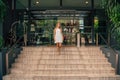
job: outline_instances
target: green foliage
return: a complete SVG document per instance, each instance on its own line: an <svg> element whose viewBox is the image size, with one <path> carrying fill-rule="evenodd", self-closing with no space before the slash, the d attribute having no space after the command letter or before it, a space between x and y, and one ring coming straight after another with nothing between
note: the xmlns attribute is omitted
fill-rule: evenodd
<svg viewBox="0 0 120 80"><path fill-rule="evenodd" d="M110 21L109 22L110 25L109 28L108 27L110 34L111 32L113 36L114 35L115 38L120 45L120 4L115 0L102 0L102 3L103 7L105 10L107 14Z"/></svg>
<svg viewBox="0 0 120 80"><path fill-rule="evenodd" d="M42 33L43 35L41 36L48 37L50 40L52 36L51 36L53 33L53 31L55 27L57 21L55 20L51 20L48 19L44 20L38 20L37 22L37 26L38 24L37 28L42 28L43 32Z"/></svg>
<svg viewBox="0 0 120 80"><path fill-rule="evenodd" d="M6 6L2 0L0 0L0 21L2 21L5 15L6 11Z"/></svg>
<svg viewBox="0 0 120 80"><path fill-rule="evenodd" d="M36 23L44 30L44 31L49 33L53 33L53 29L55 28L55 24L58 22L55 20L41 20Z"/></svg>
<svg viewBox="0 0 120 80"><path fill-rule="evenodd" d="M116 39L119 45L120 45L120 27L118 27L117 29L115 29L115 31L114 31L112 36L114 36L114 38ZM120 46L119 47L120 47Z"/></svg>
<svg viewBox="0 0 120 80"><path fill-rule="evenodd" d="M3 39L1 35L0 38L0 50L3 46Z"/></svg>
<svg viewBox="0 0 120 80"><path fill-rule="evenodd" d="M118 28L120 27L120 4L116 4L118 5L114 6L111 12L110 16L109 16L111 21L114 26L112 29L112 31L113 31Z"/></svg>
<svg viewBox="0 0 120 80"><path fill-rule="evenodd" d="M96 34L98 32L99 22L98 17L94 17L94 27Z"/></svg>
<svg viewBox="0 0 120 80"><path fill-rule="evenodd" d="M117 0L102 0L102 3L103 7L107 13L108 17L110 21L109 20L110 24L109 28L111 32L117 31L115 29L119 28L120 26L120 4L115 1Z"/></svg>

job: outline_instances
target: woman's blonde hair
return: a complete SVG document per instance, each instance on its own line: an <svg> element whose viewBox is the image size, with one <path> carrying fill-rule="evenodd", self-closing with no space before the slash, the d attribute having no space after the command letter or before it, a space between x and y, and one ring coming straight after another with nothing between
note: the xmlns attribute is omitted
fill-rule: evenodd
<svg viewBox="0 0 120 80"><path fill-rule="evenodd" d="M62 24L59 22L57 22L56 27L58 27L58 25ZM60 27L60 26L59 25L59 27Z"/></svg>

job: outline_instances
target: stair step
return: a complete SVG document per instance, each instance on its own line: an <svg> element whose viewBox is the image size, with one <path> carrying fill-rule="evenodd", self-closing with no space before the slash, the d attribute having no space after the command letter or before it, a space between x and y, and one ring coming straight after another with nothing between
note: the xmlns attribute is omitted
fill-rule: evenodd
<svg viewBox="0 0 120 80"><path fill-rule="evenodd" d="M118 77L116 75L112 73L110 74L103 73L101 74L94 74L94 76L91 74L72 74L74 73L68 74L48 74L44 73L40 74L26 73L12 73L14 74L9 74L8 78L9 76L12 77L34 77L38 76L45 77L81 77L85 76L90 77ZM120 76L119 77L120 79Z"/></svg>
<svg viewBox="0 0 120 80"><path fill-rule="evenodd" d="M31 73L36 74L44 74L42 73L47 74L104 74L102 73L106 74L104 73L109 74L115 74L114 70L92 70L86 69L88 70L83 69L77 70L46 70L48 69L40 70L36 70L32 71L28 70L30 71L20 69L16 69L14 67L11 71L11 73L20 73L33 74Z"/></svg>
<svg viewBox="0 0 120 80"><path fill-rule="evenodd" d="M46 68L44 67L48 68L46 67L51 68L85 68L85 65L83 64L79 65L81 64L77 65L66 65L68 64L62 65L61 64L55 65L57 64L53 65L49 64L51 65L44 64L46 65L39 64L41 65L38 65L38 68Z"/></svg>
<svg viewBox="0 0 120 80"><path fill-rule="evenodd" d="M108 76L102 77L95 77L81 76L74 76L76 77L70 76L56 76L58 77L54 76L36 76L31 78L29 77L25 78L27 77L23 77L19 76L21 77L17 77L13 76L15 77L6 77L8 78L3 80L120 80L120 78L118 77L112 76L114 77L106 77Z"/></svg>
<svg viewBox="0 0 120 80"><path fill-rule="evenodd" d="M106 68L108 67L104 68L100 67L101 68L93 68L79 67L68 67L70 68L66 67L62 68L58 67L51 68L47 66L41 67L42 66L36 67L35 67L31 69L31 67L29 67L25 68L21 66L17 66L17 67L12 68L17 70L18 69L26 71L30 70L28 71L41 70L54 70L52 71L57 70L83 70L81 69L88 70L100 70L98 71L108 70L115 71L115 69L111 68Z"/></svg>
<svg viewBox="0 0 120 80"><path fill-rule="evenodd" d="M58 52L58 49L56 48L45 48L41 49L23 49L24 52L36 52L40 51L49 52L54 52L52 51L57 52ZM60 51L69 52L75 52L79 50L77 48L73 49L61 48Z"/></svg>
<svg viewBox="0 0 120 80"><path fill-rule="evenodd" d="M65 51L79 51L77 50L82 51L100 51L100 48L85 48L79 47L81 48L73 47L67 47L69 48L65 47L63 47L59 50ZM58 49L55 47L50 47L52 48L48 47L45 47L41 48L23 48L23 51L40 51L38 50L45 51L58 51Z"/></svg>
<svg viewBox="0 0 120 80"><path fill-rule="evenodd" d="M25 54L21 53L23 54L19 55L19 57L35 57L39 56L37 57L44 56L49 56L60 57L64 56L65 58L66 56L70 57L74 56L72 57L76 56L74 57L81 56L85 56L96 57L100 56L98 57L105 57L105 55L101 54L79 54L81 53L77 54L65 54L67 53L58 55L57 53L55 54L45 54L47 53L43 54L36 53L34 54Z"/></svg>
<svg viewBox="0 0 120 80"><path fill-rule="evenodd" d="M45 77L45 78L42 76L37 76L33 78L35 79L33 80L119 80L120 78L118 79L115 77L86 77L88 76L84 77Z"/></svg>
<svg viewBox="0 0 120 80"><path fill-rule="evenodd" d="M27 66L25 67L32 66L30 67L38 65L42 65L53 66L51 65L56 66L56 65L59 66L64 66L65 65L66 67L66 65L70 66L68 65L73 65L73 64L50 64L52 63L46 64L45 63L33 65L32 63L30 64L17 63L16 63L11 66ZM87 64L87 63L83 64L75 64L75 65L79 66L84 65L87 67L111 67L111 64L110 63L106 64L102 64L98 63L94 64L93 62L93 64L91 63Z"/></svg>
<svg viewBox="0 0 120 80"><path fill-rule="evenodd" d="M30 63L29 61L27 62L21 62L23 63L19 62L18 64L22 64L25 65L26 64L27 65L32 64L30 65L41 64L57 64L55 65L60 64L65 64L63 65L68 64L76 65L80 64L93 65L103 65L107 64L110 65L110 64L105 62L97 63L98 62L94 63L94 62L91 63L87 62L89 63L77 62L63 62L59 61L61 62L57 62L53 61L55 62L51 61L47 62L43 61L36 63L38 62L33 63L35 62Z"/></svg>
<svg viewBox="0 0 120 80"><path fill-rule="evenodd" d="M92 54L102 54L102 51L98 50L100 51L93 51L95 50L91 51L86 51L88 50L84 51L79 51L81 50L73 51L66 51L62 50L56 51L52 50L50 51L46 51L42 50L44 51L22 51L20 52L25 54L30 53L34 53L32 54L37 53L41 54L40 53L42 54L43 53L49 54L47 53L51 54L60 52L64 54L72 53L70 54L74 53L75 54L81 53L82 55L84 53L85 54L89 54L87 53Z"/></svg>
<svg viewBox="0 0 120 80"><path fill-rule="evenodd" d="M60 50L60 52L58 51L56 47L23 47L23 51L21 51L21 53L15 61L16 63L13 64L11 70L11 74L4 76L4 79L2 80L117 80L117 78L115 74L115 70L108 61L108 60L105 56L100 49L100 47L92 47L92 46L76 48L78 47L65 47L63 46ZM118 80L120 79L120 77L119 76Z"/></svg>
<svg viewBox="0 0 120 80"><path fill-rule="evenodd" d="M33 58L21 58L14 60L17 62L28 62L28 60L31 64L33 60L33 62L36 61L48 61L46 60L50 61L54 61L52 60L57 61L61 61L61 62L65 61L72 62L70 61L75 61L84 62L82 63L87 62L101 62L99 63L103 62L104 63L109 61L105 58L97 58L99 59L95 58L91 58L93 59L88 58L87 60L87 58L81 59L83 58L79 59L71 59L67 58L59 59L61 58L55 59L54 58L52 59L47 58L45 59L40 58L42 59L36 58L37 59Z"/></svg>
<svg viewBox="0 0 120 80"><path fill-rule="evenodd" d="M18 68L22 68L26 69L27 66L27 69L33 69L34 70L38 68L92 68L90 69L94 68L98 68L96 69L102 68L106 69L107 67L107 69L111 68L110 65L90 65L86 66L85 64L83 65L84 64L79 65L81 64L77 65L60 65L62 64L56 65L57 64L53 65L54 64L48 65L45 64L41 65L43 64L37 65L32 65L18 64L19 65L15 64L14 63L13 67ZM113 69L113 68L112 67L112 69Z"/></svg>
<svg viewBox="0 0 120 80"><path fill-rule="evenodd" d="M75 64L76 63L82 63L80 64L84 63L82 64L89 63L95 63L95 64L99 62L99 64L103 64L107 63L105 64L110 63L105 59L83 59L85 60L81 59L82 60L78 59L40 59L42 60L38 59L26 59L22 58L24 59L20 58L18 59L16 59L15 62L22 63L30 64L28 63L32 64L33 62L33 64L44 63L57 63L55 64L60 63L67 63L65 64L69 63L67 64L71 63Z"/></svg>
<svg viewBox="0 0 120 80"><path fill-rule="evenodd" d="M56 51L52 50L54 51L21 51L21 53L27 54L31 53L30 54L40 53L38 54L44 54L42 53L47 54L55 54L57 53L66 54L64 53L69 54L67 53L72 54L79 54L81 52L79 51L65 51L59 50L61 51ZM100 52L93 52L96 53L102 53ZM86 52L86 54L87 54L87 53ZM91 54L92 54L92 53L91 52Z"/></svg>
<svg viewBox="0 0 120 80"><path fill-rule="evenodd" d="M50 63L48 62L57 63L61 63L59 62L64 63L84 63L82 64L87 63L96 63L94 64L98 63L98 60L100 64L104 64L107 63L105 64L110 63L106 60L100 59L102 60L92 59L83 60L81 59L82 60L76 59L44 59L38 60L40 59L36 60L38 59L16 59L15 61L19 63L32 63L30 64L34 63L32 64L45 63Z"/></svg>

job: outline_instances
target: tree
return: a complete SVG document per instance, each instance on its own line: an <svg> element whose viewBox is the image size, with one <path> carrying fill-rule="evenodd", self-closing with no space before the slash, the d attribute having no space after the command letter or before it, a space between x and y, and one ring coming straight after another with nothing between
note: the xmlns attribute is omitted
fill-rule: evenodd
<svg viewBox="0 0 120 80"><path fill-rule="evenodd" d="M0 50L3 46L3 38L1 32L2 34L2 22L3 22L6 11L6 7L5 3L1 0L0 1Z"/></svg>
<svg viewBox="0 0 120 80"><path fill-rule="evenodd" d="M3 44L3 39L1 35L0 37L0 50L2 48Z"/></svg>
<svg viewBox="0 0 120 80"><path fill-rule="evenodd" d="M5 3L1 0L0 1L0 21L3 21L3 19L5 15L6 11L6 7Z"/></svg>
<svg viewBox="0 0 120 80"><path fill-rule="evenodd" d="M102 5L106 12L108 16L109 20L109 22L108 33L114 35L115 38L118 42L120 45L120 3L117 2L117 0L102 0Z"/></svg>

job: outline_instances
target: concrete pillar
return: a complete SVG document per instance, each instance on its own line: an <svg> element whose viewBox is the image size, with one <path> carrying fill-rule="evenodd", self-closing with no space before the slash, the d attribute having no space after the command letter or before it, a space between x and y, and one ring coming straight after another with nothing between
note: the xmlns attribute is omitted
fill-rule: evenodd
<svg viewBox="0 0 120 80"><path fill-rule="evenodd" d="M77 47L80 47L80 33L77 33Z"/></svg>
<svg viewBox="0 0 120 80"><path fill-rule="evenodd" d="M91 0L91 5L92 11L91 9L91 14L92 26L92 44L94 44L94 40L95 36L93 35L95 35L94 28L94 14L95 16L94 9L94 0Z"/></svg>
<svg viewBox="0 0 120 80"><path fill-rule="evenodd" d="M2 80L3 71L2 70L2 53L0 51L0 80Z"/></svg>
<svg viewBox="0 0 120 80"><path fill-rule="evenodd" d="M96 33L96 46L98 46L98 33Z"/></svg>
<svg viewBox="0 0 120 80"><path fill-rule="evenodd" d="M3 36L3 28L1 20L0 22L0 36L4 37Z"/></svg>

